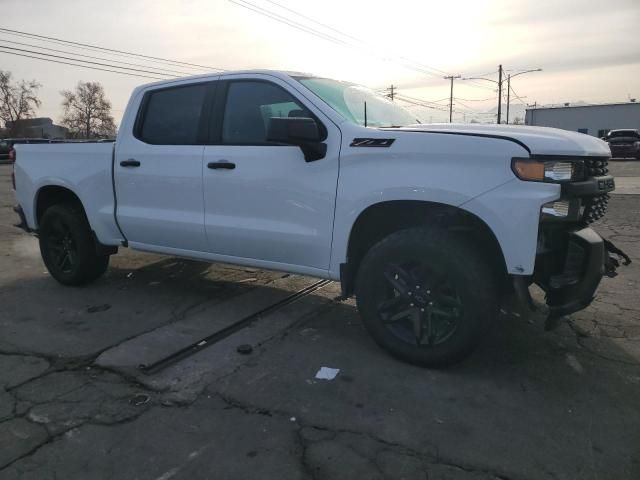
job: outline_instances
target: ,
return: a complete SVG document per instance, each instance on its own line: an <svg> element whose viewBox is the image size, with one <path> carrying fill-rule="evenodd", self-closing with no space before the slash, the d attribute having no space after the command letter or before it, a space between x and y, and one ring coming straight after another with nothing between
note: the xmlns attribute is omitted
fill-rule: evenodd
<svg viewBox="0 0 640 480"><path fill-rule="evenodd" d="M431 366L451 364L467 356L497 313L502 296L514 291L526 302L529 285L535 283L546 291L550 326L561 316L588 307L604 274L615 275L614 248L587 225L603 216L615 181L606 168L611 151L602 140L573 132L529 127L470 125L424 125L387 99L355 84L299 74L269 71L243 71L165 81L136 88L128 104L116 142L46 145L17 145L15 168L17 208L26 228L38 234L43 259L53 278L66 285L81 285L97 279L108 267L109 257L122 247L183 257L285 271L340 281L344 295L355 295L364 325L380 346L405 361Z"/></svg>

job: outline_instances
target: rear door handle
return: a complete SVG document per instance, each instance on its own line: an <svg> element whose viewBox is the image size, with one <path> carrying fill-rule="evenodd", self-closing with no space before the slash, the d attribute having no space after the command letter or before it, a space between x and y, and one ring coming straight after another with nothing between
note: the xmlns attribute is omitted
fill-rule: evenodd
<svg viewBox="0 0 640 480"><path fill-rule="evenodd" d="M124 167L138 167L141 165L140 161L138 161L134 159L130 159L119 162L121 163L119 164Z"/></svg>
<svg viewBox="0 0 640 480"><path fill-rule="evenodd" d="M216 162L209 162L206 166L210 169L228 169L230 170L235 169L236 165L234 163L224 160Z"/></svg>

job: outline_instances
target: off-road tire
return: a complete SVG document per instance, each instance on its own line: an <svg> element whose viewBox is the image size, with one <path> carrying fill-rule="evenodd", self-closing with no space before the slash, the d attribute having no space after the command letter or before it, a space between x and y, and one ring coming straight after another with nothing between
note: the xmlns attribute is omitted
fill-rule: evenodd
<svg viewBox="0 0 640 480"><path fill-rule="evenodd" d="M90 227L85 214L81 207L71 204L57 204L48 208L42 216L39 227L39 243L42 258L50 274L61 284L75 286L89 284L105 273L110 259L108 255L101 256L96 254L96 244ZM61 258L60 248L69 252L67 259ZM58 247L58 241L62 233L64 238L64 247Z"/></svg>
<svg viewBox="0 0 640 480"><path fill-rule="evenodd" d="M439 367L450 365L460 361L467 357L478 343L491 321L497 316L499 307L498 285L493 268L478 249L467 239L442 229L430 228L413 228L395 232L377 243L367 252L360 264L356 278L355 290L357 305L365 327L379 346L399 359L424 366ZM383 296L381 292L384 288L389 289L387 277L389 266L412 259L427 266L421 268L432 272L435 278L446 275L446 285L455 284L455 296L461 308L452 310L459 316L454 331L439 344L422 345L422 335L412 343L400 338L389 329L389 322L385 324L379 310ZM390 302L396 300L399 295L393 292ZM424 306L430 305L427 299L420 299L427 302ZM419 290L418 295L428 290Z"/></svg>

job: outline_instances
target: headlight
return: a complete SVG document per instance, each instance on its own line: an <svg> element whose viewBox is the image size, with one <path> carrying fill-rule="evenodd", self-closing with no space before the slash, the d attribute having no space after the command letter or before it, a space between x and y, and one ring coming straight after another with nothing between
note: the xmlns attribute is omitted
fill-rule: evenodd
<svg viewBox="0 0 640 480"><path fill-rule="evenodd" d="M567 200L559 200L550 202L543 205L541 211L544 216L559 217L566 217L569 215L570 205Z"/></svg>
<svg viewBox="0 0 640 480"><path fill-rule="evenodd" d="M515 175L522 180L529 181L535 181L557 183L568 182L572 180L574 173L574 163L565 161L539 161L528 159L512 159L512 169Z"/></svg>
<svg viewBox="0 0 640 480"><path fill-rule="evenodd" d="M582 204L579 198L568 198L566 199L560 199L546 203L541 208L541 220L546 222L553 221L578 221L580 217Z"/></svg>

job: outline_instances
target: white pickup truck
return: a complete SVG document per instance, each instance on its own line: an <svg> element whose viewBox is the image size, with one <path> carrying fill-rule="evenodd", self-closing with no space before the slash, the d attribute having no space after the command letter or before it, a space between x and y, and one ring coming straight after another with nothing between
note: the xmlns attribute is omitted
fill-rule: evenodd
<svg viewBox="0 0 640 480"><path fill-rule="evenodd" d="M404 360L429 366L450 364L466 356L498 311L502 295L512 292L529 301L528 288L534 282L545 291L551 321L588 306L604 273L615 274L616 260L609 253L617 250L587 226L604 214L614 181L606 169L611 152L605 142L587 135L546 128L476 125L420 125L410 113L383 97L354 84L300 74L269 71L245 71L159 82L134 89L115 142L17 146L14 175L19 214L26 229L38 234L43 260L52 276L65 285L79 285L93 281L105 272L110 257L120 246L175 256L278 270L341 281L344 296L355 295L364 324L379 345Z"/></svg>

